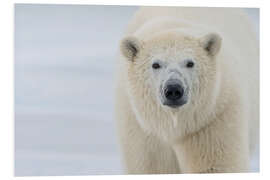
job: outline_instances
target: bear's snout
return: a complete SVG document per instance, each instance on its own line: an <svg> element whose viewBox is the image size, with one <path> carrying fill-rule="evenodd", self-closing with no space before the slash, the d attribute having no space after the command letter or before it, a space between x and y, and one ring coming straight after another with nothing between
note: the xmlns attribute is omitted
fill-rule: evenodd
<svg viewBox="0 0 270 180"><path fill-rule="evenodd" d="M165 91L164 93L166 98L172 101L179 100L183 95L184 94L184 90L182 86L178 84L169 84L171 85L167 85L166 89L165 87Z"/></svg>
<svg viewBox="0 0 270 180"><path fill-rule="evenodd" d="M165 84L163 93L164 95L164 102L163 104L168 106L173 107L175 108L180 106L186 103L186 98L184 98L185 91L183 86L180 80L172 79L173 80L168 80Z"/></svg>

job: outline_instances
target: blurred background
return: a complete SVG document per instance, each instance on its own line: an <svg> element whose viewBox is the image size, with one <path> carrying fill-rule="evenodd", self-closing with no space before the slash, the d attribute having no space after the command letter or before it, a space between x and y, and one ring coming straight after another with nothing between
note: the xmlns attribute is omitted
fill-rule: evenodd
<svg viewBox="0 0 270 180"><path fill-rule="evenodd" d="M130 19L138 7L134 6L105 6L83 5L53 5L31 4L15 4L15 11L15 176L76 175L109 174L123 174L123 170L116 132L114 116L114 78L115 60L117 56L118 44ZM245 9L249 15L259 38L259 9ZM254 157L251 164L253 171L258 171L258 157Z"/></svg>

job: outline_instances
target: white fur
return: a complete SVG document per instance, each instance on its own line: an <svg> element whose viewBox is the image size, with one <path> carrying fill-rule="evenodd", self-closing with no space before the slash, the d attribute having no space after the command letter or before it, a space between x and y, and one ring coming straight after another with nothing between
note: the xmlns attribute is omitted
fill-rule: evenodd
<svg viewBox="0 0 270 180"><path fill-rule="evenodd" d="M146 7L139 10L129 24L125 38L135 43L138 53L131 56L126 44L121 47L121 55L118 62L116 100L116 116L118 124L119 135L124 157L124 161L127 173L166 173L245 172L249 171L249 156L258 140L259 116L259 76L258 71L259 67L258 44L254 33L247 17L240 9L214 8L178 8ZM182 72L191 88L188 103L176 109L162 105L157 95L158 91L157 87L160 83L152 72L151 63L155 58L159 58L168 64L172 64ZM204 50L205 40L214 37L210 34L219 34L213 38L218 42L209 54ZM186 58L193 58L195 62L194 70L186 70L182 65ZM132 61L126 60L132 57ZM160 78L166 78L163 74ZM176 64L180 64L178 68Z"/></svg>

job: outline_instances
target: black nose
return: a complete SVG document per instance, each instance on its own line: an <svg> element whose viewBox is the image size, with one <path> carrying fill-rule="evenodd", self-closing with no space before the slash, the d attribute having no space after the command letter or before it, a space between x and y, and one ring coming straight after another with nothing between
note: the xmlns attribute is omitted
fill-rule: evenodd
<svg viewBox="0 0 270 180"><path fill-rule="evenodd" d="M184 93L184 90L182 86L178 84L169 84L171 85L167 85L164 91L165 97L169 100L174 101L178 100L182 98Z"/></svg>

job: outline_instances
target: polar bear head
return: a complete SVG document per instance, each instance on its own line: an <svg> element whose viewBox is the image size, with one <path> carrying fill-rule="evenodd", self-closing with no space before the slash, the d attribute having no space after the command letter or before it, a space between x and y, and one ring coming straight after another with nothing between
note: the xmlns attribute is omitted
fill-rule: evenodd
<svg viewBox="0 0 270 180"><path fill-rule="evenodd" d="M179 113L184 117L199 107L208 106L209 102L213 102L215 94L217 74L217 56L221 47L221 37L216 33L205 33L199 37L191 35L187 33L178 31L169 31L155 34L146 38L142 38L134 36L125 37L121 42L120 49L126 63L125 68L127 72L128 84L128 93L132 99L132 103L143 118L142 119L152 119L153 124L149 126L154 126L159 123L160 128L164 122L156 120L165 114L170 112Z"/></svg>
<svg viewBox="0 0 270 180"><path fill-rule="evenodd" d="M215 80L216 64L215 58L218 53L221 46L221 39L219 35L215 33L210 33L198 38L192 37L192 36L174 32L158 34L144 41L132 36L124 38L121 43L121 52L130 64L129 74L133 80L134 78L147 86L151 92L150 93L156 97L156 102L164 106L172 108L179 108L191 102L196 102L202 94L213 93L209 92L207 87L211 86L211 82Z"/></svg>

